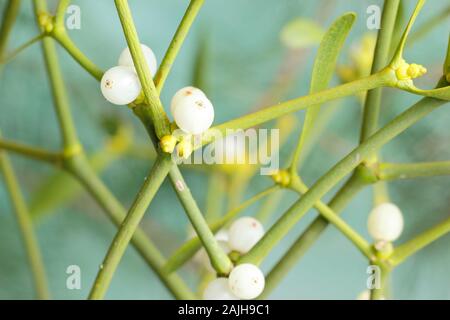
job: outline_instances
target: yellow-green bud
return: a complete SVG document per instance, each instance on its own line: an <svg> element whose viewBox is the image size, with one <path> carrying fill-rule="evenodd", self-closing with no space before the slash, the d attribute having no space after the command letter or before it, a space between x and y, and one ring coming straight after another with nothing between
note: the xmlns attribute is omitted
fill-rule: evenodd
<svg viewBox="0 0 450 320"><path fill-rule="evenodd" d="M166 153L172 153L174 150L177 143L177 139L174 136L170 135L166 135L161 138L160 143L161 150Z"/></svg>
<svg viewBox="0 0 450 320"><path fill-rule="evenodd" d="M271 176L275 183L276 183L283 187L286 187L290 185L291 179L289 172L285 170L280 170Z"/></svg>
<svg viewBox="0 0 450 320"><path fill-rule="evenodd" d="M413 79L419 77L423 75L427 72L427 69L420 65L413 63L414 64L410 64L407 70L407 74Z"/></svg>

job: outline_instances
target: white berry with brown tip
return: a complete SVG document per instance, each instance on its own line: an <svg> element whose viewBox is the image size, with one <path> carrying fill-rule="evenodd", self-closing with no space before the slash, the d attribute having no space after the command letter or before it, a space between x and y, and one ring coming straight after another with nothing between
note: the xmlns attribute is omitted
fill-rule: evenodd
<svg viewBox="0 0 450 320"><path fill-rule="evenodd" d="M110 102L116 105L126 105L134 101L139 95L141 91L141 85L136 73L132 68L123 66L118 66L110 69L104 74L101 80L101 90L104 97Z"/></svg>

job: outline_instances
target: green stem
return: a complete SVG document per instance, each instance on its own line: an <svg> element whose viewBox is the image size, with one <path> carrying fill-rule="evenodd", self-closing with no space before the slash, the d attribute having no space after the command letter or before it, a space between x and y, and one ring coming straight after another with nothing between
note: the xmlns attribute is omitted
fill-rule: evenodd
<svg viewBox="0 0 450 320"><path fill-rule="evenodd" d="M158 93L160 93L162 89L176 57L196 17L204 2L204 0L191 0L189 5L177 30L172 40L160 66L156 74L155 78L155 82Z"/></svg>
<svg viewBox="0 0 450 320"><path fill-rule="evenodd" d="M121 225L104 259L90 293L89 299L98 300L103 299L106 293L115 272L123 256L128 245L139 225L147 209L170 170L172 163L170 156L159 156L150 173L146 179Z"/></svg>
<svg viewBox="0 0 450 320"><path fill-rule="evenodd" d="M378 176L380 180L386 180L409 179L421 177L430 177L439 176L450 175L450 161L443 161L439 162L410 163L380 163L378 171Z"/></svg>
<svg viewBox="0 0 450 320"><path fill-rule="evenodd" d="M3 55L6 51L6 46L7 48L9 38L11 33L17 17L19 13L21 1L19 0L9 0L3 13L2 22L0 28L0 59L2 61Z"/></svg>
<svg viewBox="0 0 450 320"><path fill-rule="evenodd" d="M178 249L175 252L168 260L164 268L166 273L170 273L176 270L191 258L200 248L202 244L198 237L194 237L185 243ZM257 194L251 198L245 201L241 204L235 208L231 210L220 219L211 224L210 228L214 234L224 227L241 212L259 200L279 190L279 186L274 186L263 191Z"/></svg>
<svg viewBox="0 0 450 320"><path fill-rule="evenodd" d="M0 64L7 64L12 61L15 57L32 45L37 42L43 39L46 35L47 34L39 34L26 42L7 55L0 59Z"/></svg>
<svg viewBox="0 0 450 320"><path fill-rule="evenodd" d="M429 244L450 232L450 218L447 219L405 243L395 248L394 254L389 259L394 267L399 265L409 257Z"/></svg>
<svg viewBox="0 0 450 320"><path fill-rule="evenodd" d="M34 282L37 298L42 300L49 299L49 293L45 269L35 233L34 235L33 224L26 203L21 191L11 163L5 153L0 151L0 168L4 176L6 184L16 216L27 254Z"/></svg>
<svg viewBox="0 0 450 320"><path fill-rule="evenodd" d="M381 287L370 290L370 299L373 300L384 300L387 298L387 294L391 269L383 264L374 264L380 268L380 286Z"/></svg>
<svg viewBox="0 0 450 320"><path fill-rule="evenodd" d="M64 148L69 151L76 148L80 145L78 139L72 118L69 109L69 102L62 74L59 65L56 49L52 38L43 38L42 43L44 57L50 81L55 109L63 139Z"/></svg>
<svg viewBox="0 0 450 320"><path fill-rule="evenodd" d="M72 0L59 0L59 2L56 10L55 21L55 25L57 28L60 27L64 28L64 20L67 8L69 5L71 1Z"/></svg>
<svg viewBox="0 0 450 320"><path fill-rule="evenodd" d="M239 262L242 263L246 262L259 264L271 250L290 230L307 211L334 186L343 178L353 170L363 161L369 158L375 152L385 144L425 116L442 105L446 103L446 101L430 98L424 98L394 119L372 136L356 148L339 162L317 181L302 198L293 205L272 227L251 251L242 257Z"/></svg>
<svg viewBox="0 0 450 320"><path fill-rule="evenodd" d="M63 160L61 154L40 149L34 147L19 143L6 140L0 139L0 149L6 150L15 153L37 160L46 162L57 165L61 164Z"/></svg>
<svg viewBox="0 0 450 320"><path fill-rule="evenodd" d="M388 58L392 36L394 32L395 23L400 0L385 0L383 10L381 22L382 27L379 31L375 50L371 73L373 74L383 69L388 63ZM375 133L378 128L378 122L380 107L382 88L374 88L367 93L363 114L363 121L360 141L362 142Z"/></svg>
<svg viewBox="0 0 450 320"><path fill-rule="evenodd" d="M149 106L149 110L153 124L155 128L156 134L159 139L164 136L170 134L170 123L165 113L156 88L149 70L148 66L141 48L141 44L134 24L132 15L127 0L115 0L115 4L117 9L127 43L130 50L137 73L139 77L146 100Z"/></svg>
<svg viewBox="0 0 450 320"><path fill-rule="evenodd" d="M328 101L344 97L375 88L392 84L392 70L384 69L384 70L371 76L341 85L305 96L290 100L261 110L221 124L210 129L210 132L217 130L223 133L228 129L244 129L256 126L287 114L311 107L316 107ZM204 143L212 142L214 135L209 135L208 132L204 136Z"/></svg>
<svg viewBox="0 0 450 320"><path fill-rule="evenodd" d="M288 273L296 264L301 257L305 254L325 230L329 223L324 217L318 216L306 229L281 258L266 277L266 287L260 299L266 299ZM328 206L336 213L340 213L344 208L357 193L366 185L357 175L353 175L343 186L333 198Z"/></svg>
<svg viewBox="0 0 450 320"><path fill-rule="evenodd" d="M178 190L177 195L187 214L189 219L204 247L210 259L212 265L219 275L228 275L231 270L233 265L231 261L219 244L213 233L209 227L196 203L179 170L175 165L170 171L171 179L174 189Z"/></svg>
<svg viewBox="0 0 450 320"><path fill-rule="evenodd" d="M379 181L373 185L374 190L373 191L374 197L373 195L373 200L374 206L376 206L383 203L389 202L390 200L387 183L384 181Z"/></svg>
<svg viewBox="0 0 450 320"><path fill-rule="evenodd" d="M67 169L86 189L108 215L116 226L120 226L126 215L126 211L116 198L98 177L87 161L82 155L74 158L70 161ZM164 258L156 247L141 229L137 229L132 238L131 242L143 258L154 271L162 282L175 298L180 299L196 299L191 291L179 276L175 274L168 276L162 273L162 269L166 262Z"/></svg>
<svg viewBox="0 0 450 320"><path fill-rule="evenodd" d="M110 216L117 226L125 219L125 211L106 187L101 182L84 157L84 153L81 148L80 152L71 154L65 161L65 165L68 170L75 175L94 197ZM56 56L56 52L51 39L43 39L44 51L51 73L54 95L58 98L54 100L57 111L59 123L62 128L70 128L64 130L69 139L66 140L77 141L73 121L70 115L69 109L69 105ZM141 254L158 275L175 297L183 299L191 299L193 296L190 291L180 278L176 277L172 279L166 277L162 274L160 266L164 265L165 261L152 243L148 240L143 232L139 231L134 242ZM35 11L36 15L47 11L46 2L39 0L34 0ZM70 150L79 144L66 143L66 149Z"/></svg>
<svg viewBox="0 0 450 320"><path fill-rule="evenodd" d="M321 201L318 201L315 205L315 207L318 211L328 222L333 224L338 230L358 248L363 255L369 259L372 259L373 255L372 249L370 244L357 232L341 218L332 209ZM293 190L302 195L308 192L308 188L297 176L293 176L290 186Z"/></svg>
<svg viewBox="0 0 450 320"><path fill-rule="evenodd" d="M75 61L91 75L97 80L100 81L104 73L101 69L97 66L76 46L67 33L66 29L58 28L60 29L55 29L53 33L51 34L54 39L70 54Z"/></svg>

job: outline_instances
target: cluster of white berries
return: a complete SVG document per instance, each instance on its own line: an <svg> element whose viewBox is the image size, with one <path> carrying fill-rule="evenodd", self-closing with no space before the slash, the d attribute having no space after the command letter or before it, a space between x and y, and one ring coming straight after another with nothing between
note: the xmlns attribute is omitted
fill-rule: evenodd
<svg viewBox="0 0 450 320"><path fill-rule="evenodd" d="M265 282L264 274L258 267L252 264L241 264L233 268L228 278L218 278L210 282L204 292L203 297L206 300L214 300L253 299L257 298L264 290ZM233 222L227 232L222 230L215 236L223 250L227 253L235 251L241 254L245 254L261 239L264 234L264 229L259 221L251 217L242 217ZM199 253L206 263L206 268L211 271L214 271L210 265L206 252L202 249Z"/></svg>
<svg viewBox="0 0 450 320"><path fill-rule="evenodd" d="M104 97L110 102L117 105L126 105L132 103L138 97L141 92L141 84L137 75L133 60L128 46L121 54L118 61L118 65L108 70L103 76L101 80L101 90ZM157 60L152 50L148 47L142 44L141 47L146 61L152 75L155 75L157 68Z"/></svg>
<svg viewBox="0 0 450 320"><path fill-rule="evenodd" d="M180 129L187 133L196 135L204 132L210 128L214 120L214 108L211 102L207 97L204 92L197 88L193 87L185 87L176 92L171 101L171 112L175 122Z"/></svg>
<svg viewBox="0 0 450 320"><path fill-rule="evenodd" d="M368 220L368 231L370 235L376 242L385 243L389 243L394 241L399 238L403 230L404 223L402 214L400 210L395 204L391 203L382 203L374 208L369 215Z"/></svg>

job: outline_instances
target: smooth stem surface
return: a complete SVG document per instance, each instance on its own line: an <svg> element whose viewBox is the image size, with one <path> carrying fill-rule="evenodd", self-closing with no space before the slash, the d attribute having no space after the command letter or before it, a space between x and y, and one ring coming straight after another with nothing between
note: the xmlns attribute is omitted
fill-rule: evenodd
<svg viewBox="0 0 450 320"><path fill-rule="evenodd" d="M381 24L382 28L379 30L375 49L371 72L373 74L383 69L388 63L388 57L398 9L400 0L385 0L382 15ZM382 88L375 88L367 92L363 114L363 118L360 141L362 142L375 133L378 128L378 122L381 98L382 92Z"/></svg>
<svg viewBox="0 0 450 320"><path fill-rule="evenodd" d="M76 46L68 35L66 29L55 29L53 33L51 34L54 39L70 54L75 61L79 63L82 68L83 68L92 76L97 80L100 81L102 77L104 72L96 65Z"/></svg>
<svg viewBox="0 0 450 320"><path fill-rule="evenodd" d="M65 164L68 169L81 181L114 221L118 225L125 219L125 211L106 187L102 183L84 158L83 150L80 148L78 153L73 153L66 159ZM65 88L59 67L52 38L45 39L43 44L45 57L49 64L49 72L51 75L54 95L58 98L55 98L55 106L58 116L59 123L64 132L68 132L69 142L65 142L66 151L77 150L76 146L78 146L74 125L69 110L69 103L65 92ZM150 266L154 266L154 269L162 281L175 296L184 299L191 299L193 296L178 276L171 279L162 275L159 266L165 263L161 258L162 257L150 241L146 239L144 232L139 232L136 240L138 249ZM34 0L35 14L37 15L47 11L46 0ZM77 48L77 52L82 53Z"/></svg>
<svg viewBox="0 0 450 320"><path fill-rule="evenodd" d="M201 212L193 198L190 191L185 182L177 166L175 166L170 170L171 180L174 188L178 190L177 195L188 216L189 219L209 257L212 265L219 275L228 275L231 270L233 265L231 261L219 244L213 233L209 227Z"/></svg>
<svg viewBox="0 0 450 320"><path fill-rule="evenodd" d="M311 247L325 230L329 223L324 217L318 216L306 229L298 238L283 256L279 259L278 263L274 266L266 277L266 286L261 298L262 299L267 298L299 260ZM343 186L333 198L328 205L335 213L339 214L357 193L360 192L365 185L357 175L353 175Z"/></svg>
<svg viewBox="0 0 450 320"><path fill-rule="evenodd" d="M21 0L9 0L4 12L3 11L2 22L0 28L0 60L2 60L4 54L5 54L8 43L12 29L14 25L20 9Z"/></svg>
<svg viewBox="0 0 450 320"><path fill-rule="evenodd" d="M295 203L272 227L251 251L245 255L240 259L239 263L251 262L258 265L311 207L342 179L359 165L363 161L369 158L375 152L385 144L425 116L446 102L432 98L424 98L394 119L372 136L356 148L339 162L317 181L301 199Z"/></svg>
<svg viewBox="0 0 450 320"><path fill-rule="evenodd" d="M204 2L204 0L191 0L189 5L183 18L172 40L160 66L156 74L155 79L155 83L158 93L160 93L169 74L175 59L178 54L185 39L196 17Z"/></svg>
<svg viewBox="0 0 450 320"><path fill-rule="evenodd" d="M5 153L0 151L0 170L3 174L7 189L9 193L21 234L29 263L34 282L37 298L42 300L49 299L50 296L48 288L47 279L45 272L45 268L38 244L37 238L34 233L32 221L24 198L21 191L11 163Z"/></svg>
<svg viewBox="0 0 450 320"><path fill-rule="evenodd" d="M391 269L387 267L383 264L374 264L379 267L380 274L379 275L380 279L379 280L379 287L376 287L371 290L370 291L370 299L373 300L385 300L387 297L388 288L391 271Z"/></svg>
<svg viewBox="0 0 450 320"><path fill-rule="evenodd" d="M430 177L439 176L450 175L450 161L439 161L434 162L414 163L380 163L378 171L378 176L380 180L388 180L407 179L411 179L421 177Z"/></svg>
<svg viewBox="0 0 450 320"><path fill-rule="evenodd" d="M42 40L42 44L45 62L48 74L50 80L55 109L57 116L60 129L62 133L63 142L65 150L69 150L78 146L79 146L78 138L75 129L71 114L70 115L68 98L63 78L59 66L59 64L53 39L49 38L45 38Z"/></svg>
<svg viewBox="0 0 450 320"><path fill-rule="evenodd" d="M62 156L58 153L48 151L37 148L23 144L6 140L0 139L0 149L6 150L11 152L25 156L29 158L50 163L52 164L59 165L62 163Z"/></svg>
<svg viewBox="0 0 450 320"><path fill-rule="evenodd" d="M121 204L111 192L98 177L87 161L83 156L79 156L70 161L68 169L72 174L86 189L112 220L115 225L119 227L126 217L126 211ZM167 263L156 247L140 228L138 228L131 239L133 245L143 258L154 271L162 282L176 299L193 299L195 298L192 292L178 275L174 274L168 276L162 273L162 267Z"/></svg>
<svg viewBox="0 0 450 320"><path fill-rule="evenodd" d="M172 163L170 156L159 156L156 161L151 171L140 190L113 240L100 268L88 299L96 300L103 299L108 289L114 274L121 260L130 241L138 227L147 209L170 170Z"/></svg>
<svg viewBox="0 0 450 320"><path fill-rule="evenodd" d="M132 56L135 67L140 80L145 97L149 106L150 113L156 134L159 139L164 136L170 134L170 125L159 97L159 95L154 83L148 66L141 48L141 44L135 27L130 9L127 0L115 0L117 10L122 26L125 37Z"/></svg>
<svg viewBox="0 0 450 320"><path fill-rule="evenodd" d="M357 232L341 218L332 209L321 201L318 201L315 205L315 207L318 211L327 221L331 223L348 239L357 247L364 256L370 259L372 258L373 254L370 244ZM301 195L302 195L308 191L308 188L298 177L294 176L290 186L293 189Z"/></svg>
<svg viewBox="0 0 450 320"><path fill-rule="evenodd" d="M210 131L217 130L223 133L228 129L245 129L259 125L284 115L311 107L316 107L328 101L344 97L375 88L389 85L392 81L393 74L387 69L381 72L362 79L351 82L318 92L281 103L244 116L237 119L226 122L210 129ZM205 136L205 143L211 142L213 138L206 133Z"/></svg>
<svg viewBox="0 0 450 320"><path fill-rule="evenodd" d="M55 17L56 15L55 22L56 26L64 26L64 20L67 8L69 5L71 1L72 0L59 0L58 6L57 7Z"/></svg>
<svg viewBox="0 0 450 320"><path fill-rule="evenodd" d="M392 265L396 266L400 264L404 261L409 257L429 244L450 232L450 217L435 226L403 244L395 248L394 254L390 258Z"/></svg>
<svg viewBox="0 0 450 320"><path fill-rule="evenodd" d="M0 58L0 64L6 64L10 62L18 55L23 51L37 42L43 39L46 35L44 34L39 34L26 42L11 52L6 55L2 58Z"/></svg>
<svg viewBox="0 0 450 320"><path fill-rule="evenodd" d="M54 103L55 110L57 115L58 123L62 134L64 149L69 152L76 149L80 146L74 125L72 117L70 113L69 101L65 87L63 76L60 68L56 50L53 39L49 38L44 38L41 43L47 72L50 82ZM46 1L40 0L34 0L34 10L36 18L39 24L39 15L46 11L47 9ZM43 28L41 26L41 32L44 32Z"/></svg>

